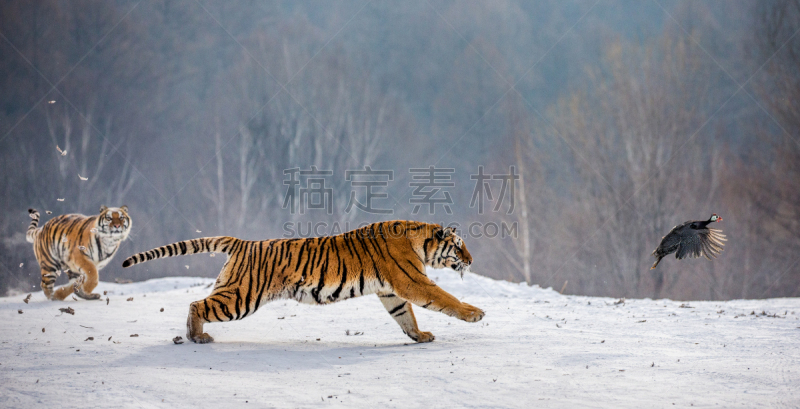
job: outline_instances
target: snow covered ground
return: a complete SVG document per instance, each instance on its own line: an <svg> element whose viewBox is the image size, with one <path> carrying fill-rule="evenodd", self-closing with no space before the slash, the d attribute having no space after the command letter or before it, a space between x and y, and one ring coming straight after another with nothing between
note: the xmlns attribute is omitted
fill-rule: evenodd
<svg viewBox="0 0 800 409"><path fill-rule="evenodd" d="M416 344L406 337L374 295L323 307L280 301L265 305L254 315L238 322L206 325L205 329L217 340L210 345L174 344L172 338L184 335L189 302L205 297L211 279L180 277L129 284L100 283L99 291L108 291L110 301L46 301L39 290L26 305L22 296L0 298L0 338L0 407L399 407L521 407L608 407L612 408L675 407L800 407L800 299L741 300L726 302L678 302L667 300L624 300L560 295L555 291L496 281L468 273L462 281L455 272L438 270L429 273L446 291L488 312L483 321L473 324L416 308L420 328L435 333L434 343ZM58 312L65 307L74 308L74 316Z"/></svg>

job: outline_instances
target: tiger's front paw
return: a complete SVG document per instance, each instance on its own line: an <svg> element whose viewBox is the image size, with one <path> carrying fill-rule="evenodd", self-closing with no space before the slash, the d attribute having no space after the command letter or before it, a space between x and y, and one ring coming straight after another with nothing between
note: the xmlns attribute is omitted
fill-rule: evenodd
<svg viewBox="0 0 800 409"><path fill-rule="evenodd" d="M413 339L415 341L419 343L425 343L434 341L435 337L431 332L418 331L417 333L413 334L409 334L409 337Z"/></svg>
<svg viewBox="0 0 800 409"><path fill-rule="evenodd" d="M484 311L478 308L468 304L462 303L462 308L459 312L458 318L465 321L470 322L476 322L481 320L485 315Z"/></svg>
<svg viewBox="0 0 800 409"><path fill-rule="evenodd" d="M190 340L196 343L202 344L209 343L213 342L213 338L207 333L203 333L199 335L194 337L188 336Z"/></svg>

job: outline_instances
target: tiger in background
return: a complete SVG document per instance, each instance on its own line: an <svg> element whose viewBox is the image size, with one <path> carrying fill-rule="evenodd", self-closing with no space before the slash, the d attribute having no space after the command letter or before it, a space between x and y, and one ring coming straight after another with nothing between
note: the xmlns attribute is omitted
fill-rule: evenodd
<svg viewBox="0 0 800 409"><path fill-rule="evenodd" d="M468 322L477 322L485 316L482 310L462 302L443 290L427 277L425 267L451 268L463 275L473 261L461 238L449 227L443 229L440 225L409 221L389 221L369 225L340 235L312 238L247 241L225 236L194 239L171 244L131 256L123 262L123 267L163 257L209 252L227 253L228 257L209 296L190 305L187 321L187 337L195 343L213 343L213 338L203 331L203 324L243 319L253 313L264 303L278 299L291 299L310 304L325 304L369 294L377 294L383 305L408 337L417 342L434 341L434 335L418 328L411 304L449 315Z"/></svg>
<svg viewBox="0 0 800 409"><path fill-rule="evenodd" d="M98 271L107 265L114 256L122 241L128 237L131 225L131 220L126 206L115 208L101 206L99 215L87 216L76 214L61 215L50 220L41 227L37 228L40 217L39 212L29 208L29 214L32 219L26 235L26 240L33 244L35 256L40 266L42 278L41 286L47 298L51 300L62 300L74 292L79 297L89 300L101 299L101 295L92 292L99 282ZM54 291L54 284L61 271L66 271L70 282Z"/></svg>

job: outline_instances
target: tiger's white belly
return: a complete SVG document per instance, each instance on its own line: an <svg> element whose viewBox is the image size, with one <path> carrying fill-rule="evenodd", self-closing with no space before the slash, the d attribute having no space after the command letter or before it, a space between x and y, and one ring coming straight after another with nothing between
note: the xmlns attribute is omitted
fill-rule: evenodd
<svg viewBox="0 0 800 409"><path fill-rule="evenodd" d="M290 290L285 292L281 298L293 299L301 303L315 305L324 304L328 304L352 298L379 293L392 292L388 283L381 284L377 282L366 282L362 293L358 281L352 283L343 285L340 290L338 283L335 285L327 285L317 292L317 286L302 286L295 291Z"/></svg>

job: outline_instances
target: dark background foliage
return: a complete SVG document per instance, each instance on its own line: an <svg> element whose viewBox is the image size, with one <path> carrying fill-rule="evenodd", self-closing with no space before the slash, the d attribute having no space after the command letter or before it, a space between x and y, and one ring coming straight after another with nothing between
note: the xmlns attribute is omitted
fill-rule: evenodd
<svg viewBox="0 0 800 409"><path fill-rule="evenodd" d="M39 272L25 234L28 207L62 213L94 214L101 205L128 205L135 224L116 261L101 272L101 279L126 278L136 280L172 275L215 276L223 259L198 256L164 260L125 270L120 265L125 255L197 236L230 235L253 239L283 236L285 222L309 222L348 225L394 218L449 223L517 224L512 238L465 237L479 274L587 295L719 299L797 296L800 291L800 40L800 2L650 1L337 2L75 1L42 0L0 2L0 159L4 167L0 184L0 291L38 291ZM650 252L673 225L714 212L722 215L729 240L722 256L716 261L667 259L652 272ZM326 183L333 191L334 214L317 211L295 214L283 208L287 168L333 170ZM434 214L413 211L410 169L431 167L452 168L452 215L439 204ZM344 211L352 188L344 173L366 166L395 173L375 207L393 209L393 216ZM470 205L479 165L492 174L507 174L511 165L520 176L509 215L510 196L495 213L501 182L491 181L494 199L483 213ZM56 145L69 153L60 157Z"/></svg>

